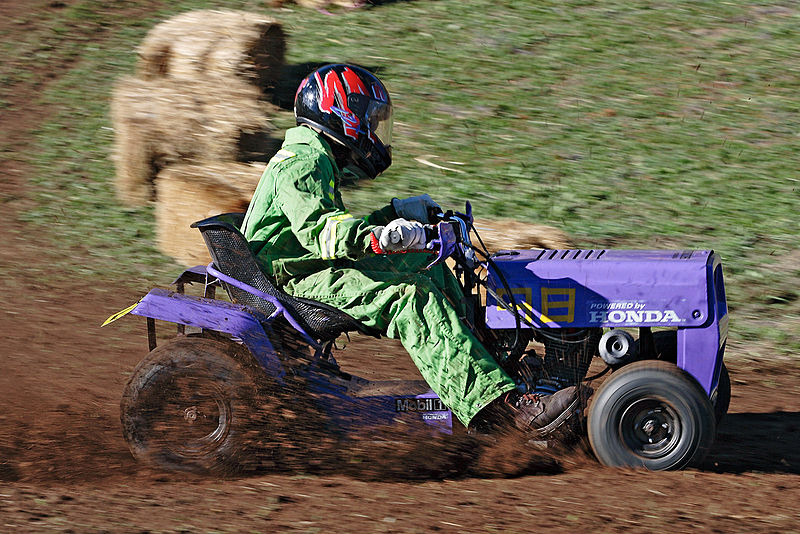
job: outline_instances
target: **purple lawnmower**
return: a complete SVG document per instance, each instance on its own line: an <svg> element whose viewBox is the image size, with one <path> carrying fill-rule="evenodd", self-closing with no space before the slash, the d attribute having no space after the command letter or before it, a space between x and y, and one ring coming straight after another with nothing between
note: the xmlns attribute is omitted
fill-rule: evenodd
<svg viewBox="0 0 800 534"><path fill-rule="evenodd" d="M431 229L431 265L448 262L461 283L469 313L466 321L503 368L514 378L521 392L544 394L612 372L592 396L587 409L574 412L569 424L585 433L599 462L611 466L642 467L652 470L678 469L698 463L709 449L730 401L730 380L723 359L729 324L720 257L711 250L648 251L638 250L511 250L488 254L473 226L469 202L465 214L447 211ZM397 436L407 431L410 421L432 432L464 431L424 380L371 381L343 371L334 358L334 341L347 332L381 336L343 312L321 303L285 294L260 270L239 229L243 214L225 214L194 223L205 241L214 263L185 270L173 283L174 291L154 288L136 304L110 317L106 324L129 313L146 317L150 354L139 363L125 389L121 405L122 430L135 458L161 468L210 473L234 470L251 443L254 413L268 411L270 405L253 401L265 387L277 392L290 387L293 395L313 400L314 411L325 428L345 435L371 426L396 428ZM177 324L177 337L157 344L156 320ZM184 287L203 283L203 297L186 295ZM219 286L226 291L228 299L214 298ZM594 357L600 371L587 377ZM262 428L259 439L269 439L269 428Z"/></svg>

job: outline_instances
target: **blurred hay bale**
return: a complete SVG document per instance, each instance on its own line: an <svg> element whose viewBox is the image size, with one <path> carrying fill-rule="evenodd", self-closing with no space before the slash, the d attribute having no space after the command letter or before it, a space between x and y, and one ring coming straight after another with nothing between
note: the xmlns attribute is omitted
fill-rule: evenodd
<svg viewBox="0 0 800 534"><path fill-rule="evenodd" d="M574 248L574 244L566 233L556 228L544 225L536 225L508 219L493 220L483 219L475 219L474 225L489 251L494 252L499 250L540 248L545 249L565 249Z"/></svg>
<svg viewBox="0 0 800 534"><path fill-rule="evenodd" d="M208 78L193 80L162 79L146 81L128 77L118 81L113 91L111 111L115 132L114 158L117 170L116 187L120 200L131 205L139 205L153 198L155 192L152 183L157 173L167 165L203 161L266 161L279 147L280 141L269 136L274 130L268 118L275 113L271 105L258 100L258 89L235 79Z"/></svg>
<svg viewBox="0 0 800 534"><path fill-rule="evenodd" d="M194 79L205 76L239 77L255 85L263 92L269 92L277 83L280 78L285 54L285 36L280 24L257 13L221 10L199 10L181 14L158 25L151 30L137 49L139 60L136 73L143 79L149 80L167 77Z"/></svg>
<svg viewBox="0 0 800 534"><path fill-rule="evenodd" d="M137 111L141 107L128 95L124 87L119 93L115 88L111 101L110 112L115 135L112 156L115 165L116 175L115 184L118 198L124 203L130 205L141 205L153 197L152 183L157 171L154 162L155 151L152 145L152 136L146 123Z"/></svg>
<svg viewBox="0 0 800 534"><path fill-rule="evenodd" d="M162 252L185 265L190 266L210 263L210 257L199 231L189 227L193 222L221 213L245 211L265 167L261 164L221 163L195 165L173 165L161 171L155 181L157 200L156 206L157 244Z"/></svg>

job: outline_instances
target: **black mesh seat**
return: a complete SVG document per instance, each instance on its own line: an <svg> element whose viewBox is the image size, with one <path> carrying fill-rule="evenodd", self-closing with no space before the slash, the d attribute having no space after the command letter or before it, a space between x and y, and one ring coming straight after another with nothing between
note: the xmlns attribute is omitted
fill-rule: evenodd
<svg viewBox="0 0 800 534"><path fill-rule="evenodd" d="M335 339L344 332L356 331L373 336L380 336L378 331L368 327L342 311L317 301L295 297L280 290L260 268L248 245L247 241L238 229L242 224L244 213L218 215L192 224L191 226L200 230L216 269L222 273L273 297L280 302L300 325L311 337L325 342ZM246 305L268 316L275 312L276 308L271 302L232 285L223 283L225 289L233 302Z"/></svg>

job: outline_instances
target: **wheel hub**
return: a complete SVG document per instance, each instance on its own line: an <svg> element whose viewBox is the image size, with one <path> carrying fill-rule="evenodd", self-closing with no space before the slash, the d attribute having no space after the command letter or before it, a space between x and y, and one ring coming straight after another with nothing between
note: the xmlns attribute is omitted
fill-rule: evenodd
<svg viewBox="0 0 800 534"><path fill-rule="evenodd" d="M190 376L177 377L163 393L162 416L155 427L158 435L156 439L175 454L186 458L200 457L216 449L224 441L230 429L231 410L224 395L215 384Z"/></svg>
<svg viewBox="0 0 800 534"><path fill-rule="evenodd" d="M658 458L668 455L677 445L680 439L681 428L679 418L670 405L662 400L653 398L643 398L635 401L626 409L620 420L620 433L629 448L638 455L649 458Z"/></svg>
<svg viewBox="0 0 800 534"><path fill-rule="evenodd" d="M198 410L197 406L192 406L184 409L184 419L191 423L197 420L198 416Z"/></svg>
<svg viewBox="0 0 800 534"><path fill-rule="evenodd" d="M663 440L669 436L671 432L671 426L669 421L660 413L650 413L641 425L641 431L648 443L652 443Z"/></svg>

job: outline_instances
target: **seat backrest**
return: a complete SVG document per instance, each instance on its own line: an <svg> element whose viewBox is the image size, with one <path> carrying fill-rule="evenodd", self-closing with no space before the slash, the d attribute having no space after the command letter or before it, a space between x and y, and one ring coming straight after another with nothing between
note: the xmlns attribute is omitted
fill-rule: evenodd
<svg viewBox="0 0 800 534"><path fill-rule="evenodd" d="M243 220L243 214L224 214L193 223L192 227L199 228L216 268L221 272L276 298L292 315L311 337L325 341L334 339L344 332L357 330L372 335L376 334L342 311L320 303L294 297L280 290L260 268L256 259L249 247L246 239L239 230ZM223 283L225 289L233 302L246 305L269 316L277 310L274 304L235 286Z"/></svg>
<svg viewBox="0 0 800 534"><path fill-rule="evenodd" d="M223 273L277 298L279 291L264 273L260 269L256 260L249 248L247 241L238 229L243 219L243 214L224 214L196 222L191 226L199 229L216 268ZM274 304L244 290L228 284L222 284L233 302L247 305L270 316L276 309Z"/></svg>

